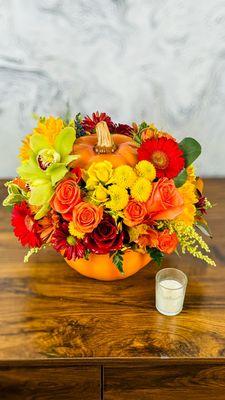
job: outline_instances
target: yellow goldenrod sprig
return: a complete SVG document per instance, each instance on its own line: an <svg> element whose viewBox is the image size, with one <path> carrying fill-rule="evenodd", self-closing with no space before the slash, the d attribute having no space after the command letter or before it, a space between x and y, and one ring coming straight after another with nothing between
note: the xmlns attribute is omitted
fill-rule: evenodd
<svg viewBox="0 0 225 400"><path fill-rule="evenodd" d="M215 266L215 262L211 258L206 255L202 253L201 249L208 253L211 251L208 246L201 236L195 230L193 226L187 226L181 221L160 221L158 224L158 229L168 228L171 234L175 232L177 234L182 253L184 254L188 252L193 256L205 262L210 265Z"/></svg>

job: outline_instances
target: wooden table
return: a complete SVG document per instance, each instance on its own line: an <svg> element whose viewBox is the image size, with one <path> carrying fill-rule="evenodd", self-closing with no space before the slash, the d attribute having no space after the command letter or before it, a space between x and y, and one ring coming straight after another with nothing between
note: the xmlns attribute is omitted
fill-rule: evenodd
<svg viewBox="0 0 225 400"><path fill-rule="evenodd" d="M0 219L0 399L49 399L113 400L179 399L186 400L225 399L225 243L224 235L225 225L225 180L209 180L206 184L206 192L216 206L208 215L215 238L211 241L212 255L217 260L217 268L210 267L187 256L181 259L176 256L166 260L164 266L177 266L188 274L189 280L184 310L181 314L175 317L165 317L156 311L154 301L154 289L155 275L158 269L153 263L146 267L136 275L123 281L104 283L88 279L79 275L67 266L63 259L53 251L47 251L33 257L29 264L23 264L24 251L13 236L9 221L11 215L1 207Z"/></svg>

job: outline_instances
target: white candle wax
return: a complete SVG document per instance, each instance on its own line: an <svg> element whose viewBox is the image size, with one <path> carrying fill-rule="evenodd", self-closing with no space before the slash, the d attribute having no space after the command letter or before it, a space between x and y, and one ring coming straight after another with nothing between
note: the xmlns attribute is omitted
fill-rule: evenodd
<svg viewBox="0 0 225 400"><path fill-rule="evenodd" d="M176 315L182 310L185 292L185 288L179 281L172 279L164 279L159 282L156 289L156 307L162 314L169 315Z"/></svg>

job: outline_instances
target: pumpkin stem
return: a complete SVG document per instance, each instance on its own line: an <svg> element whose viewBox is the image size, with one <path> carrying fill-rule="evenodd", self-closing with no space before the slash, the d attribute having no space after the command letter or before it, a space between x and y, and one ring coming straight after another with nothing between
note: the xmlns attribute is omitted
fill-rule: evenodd
<svg viewBox="0 0 225 400"><path fill-rule="evenodd" d="M96 126L96 132L98 141L96 145L94 147L95 152L99 154L101 154L114 153L117 148L116 144L114 143L112 135L110 133L107 123L104 121L100 121Z"/></svg>

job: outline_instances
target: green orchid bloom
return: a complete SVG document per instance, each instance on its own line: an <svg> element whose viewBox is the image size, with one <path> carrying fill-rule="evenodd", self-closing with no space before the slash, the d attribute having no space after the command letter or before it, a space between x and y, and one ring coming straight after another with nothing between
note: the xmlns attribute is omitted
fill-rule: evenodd
<svg viewBox="0 0 225 400"><path fill-rule="evenodd" d="M54 187L57 183L60 180L65 176L68 171L68 165L79 156L70 154L76 137L74 127L67 127L62 129L60 133L57 136L53 145L49 143L46 137L42 134L36 133L31 136L30 141L31 154L30 158L22 163L20 167L18 167L17 172L21 178L28 182L31 190L30 195L29 204L41 207L35 216L35 219L40 219L46 214L49 208L49 203L54 192Z"/></svg>

